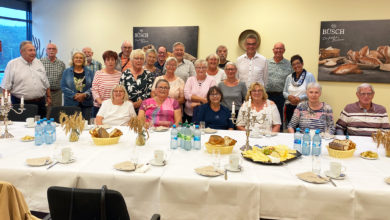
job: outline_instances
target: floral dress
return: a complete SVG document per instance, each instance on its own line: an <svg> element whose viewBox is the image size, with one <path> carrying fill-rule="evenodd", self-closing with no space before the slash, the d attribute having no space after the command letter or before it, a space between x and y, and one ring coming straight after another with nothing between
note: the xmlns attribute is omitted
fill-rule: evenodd
<svg viewBox="0 0 390 220"><path fill-rule="evenodd" d="M151 90L153 83L154 78L144 70L142 74L140 74L136 80L130 71L130 69L128 69L124 72L123 72L120 80L120 84L122 85L126 88L129 98L132 102L136 102L139 99L144 100L150 97Z"/></svg>

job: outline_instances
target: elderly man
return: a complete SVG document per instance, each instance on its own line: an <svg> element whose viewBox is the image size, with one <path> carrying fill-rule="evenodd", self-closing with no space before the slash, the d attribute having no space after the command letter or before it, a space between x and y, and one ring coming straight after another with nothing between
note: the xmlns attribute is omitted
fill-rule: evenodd
<svg viewBox="0 0 390 220"><path fill-rule="evenodd" d="M175 58L176 58L178 62L178 66L175 72L175 74L176 76L181 78L185 83L189 77L192 76L196 75L195 68L192 62L186 59L184 59L185 49L185 48L184 44L180 42L177 42L173 44L173 54Z"/></svg>
<svg viewBox="0 0 390 220"><path fill-rule="evenodd" d="M268 74L269 74L268 81L266 88L267 93L269 99L273 101L277 106L281 119L283 119L283 112L283 108L285 100L283 94L284 85L286 80L286 77L293 72L291 65L289 61L283 57L285 51L285 47L283 43L279 42L274 45L273 52L275 57L268 59L267 58ZM282 121L281 132L283 128L283 120Z"/></svg>
<svg viewBox="0 0 390 220"><path fill-rule="evenodd" d="M164 46L160 46L158 49L157 61L155 62L154 66L159 69L160 69L162 73L163 72L165 63L167 58L167 50Z"/></svg>
<svg viewBox="0 0 390 220"><path fill-rule="evenodd" d="M121 52L118 55L118 57L115 69L116 69L119 71L123 72L130 68L131 68L130 54L131 54L133 48L131 42L129 41L124 41L122 44L121 48Z"/></svg>
<svg viewBox="0 0 390 220"><path fill-rule="evenodd" d="M101 70L102 69L102 65L99 61L95 60L92 58L94 53L90 47L86 47L82 49L82 52L85 54L87 63L86 64L85 66L90 69L93 73L94 75L97 70Z"/></svg>
<svg viewBox="0 0 390 220"><path fill-rule="evenodd" d="M4 77L2 83L3 92L4 94L6 89L8 94L11 93L11 99L13 104L19 104L23 96L26 104L34 104L38 105L38 112L41 117L46 117L46 108L45 104L50 105L51 101L50 85L46 73L45 69L40 60L36 59L36 50L31 41L23 41L20 45L20 52L21 56L12 60L7 64ZM46 100L44 99L46 94Z"/></svg>
<svg viewBox="0 0 390 220"><path fill-rule="evenodd" d="M260 82L262 85L266 86L268 79L268 74L266 58L258 53L256 50L259 44L259 42L256 35L250 34L245 38L245 43L246 53L237 58L237 63L236 61L238 72L238 77L241 81L245 82L248 88L252 83L256 82Z"/></svg>
<svg viewBox="0 0 390 220"><path fill-rule="evenodd" d="M218 46L216 50L216 54L218 55L219 59L219 65L218 63L219 68L224 69L227 62L228 64L229 60L227 60L228 50L226 46L222 45L221 45L219 46Z"/></svg>
<svg viewBox="0 0 390 220"><path fill-rule="evenodd" d="M52 99L52 105L47 107L47 116L50 116L51 106L62 106L62 91L60 86L60 82L62 78L62 75L65 69L65 65L63 61L59 60L56 56L57 52L58 52L57 47L54 43L49 43L46 48L46 51L47 57L42 58L41 61L45 69L50 86L50 91Z"/></svg>
<svg viewBox="0 0 390 220"><path fill-rule="evenodd" d="M359 101L351 104L348 104L341 113L339 119L336 124L336 134L342 135L344 134L365 136L369 136L378 129L389 129L390 127L387 112L385 107L372 102L375 92L371 84L363 83L357 89L356 95Z"/></svg>

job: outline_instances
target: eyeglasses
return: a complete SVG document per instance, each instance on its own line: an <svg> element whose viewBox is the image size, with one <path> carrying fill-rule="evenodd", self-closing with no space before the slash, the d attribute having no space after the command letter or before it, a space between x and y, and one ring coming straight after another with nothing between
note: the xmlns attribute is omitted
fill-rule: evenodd
<svg viewBox="0 0 390 220"><path fill-rule="evenodd" d="M237 69L233 68L227 68L226 71L235 71Z"/></svg>
<svg viewBox="0 0 390 220"><path fill-rule="evenodd" d="M165 90L169 90L171 88L167 87L157 87L158 89Z"/></svg>
<svg viewBox="0 0 390 220"><path fill-rule="evenodd" d="M115 90L112 92L117 93L124 93L124 91L122 90Z"/></svg>
<svg viewBox="0 0 390 220"><path fill-rule="evenodd" d="M210 94L211 97L217 97L222 95L218 93L217 93L213 94Z"/></svg>
<svg viewBox="0 0 390 220"><path fill-rule="evenodd" d="M264 91L260 90L253 90L250 92L255 93L262 93Z"/></svg>
<svg viewBox="0 0 390 220"><path fill-rule="evenodd" d="M371 96L375 93L370 92L372 93L359 93L360 96Z"/></svg>
<svg viewBox="0 0 390 220"><path fill-rule="evenodd" d="M199 69L207 70L206 69L208 68L204 66L200 67L198 66L194 68Z"/></svg>
<svg viewBox="0 0 390 220"><path fill-rule="evenodd" d="M247 46L256 46L258 44L256 43L246 43Z"/></svg>
<svg viewBox="0 0 390 220"><path fill-rule="evenodd" d="M132 49L132 47L122 47L125 49Z"/></svg>

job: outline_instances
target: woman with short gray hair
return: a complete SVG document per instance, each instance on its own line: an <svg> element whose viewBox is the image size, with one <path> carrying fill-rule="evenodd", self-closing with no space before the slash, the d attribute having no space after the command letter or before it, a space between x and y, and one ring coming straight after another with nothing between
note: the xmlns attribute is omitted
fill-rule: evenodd
<svg viewBox="0 0 390 220"><path fill-rule="evenodd" d="M145 63L144 68L148 74L152 76L155 80L155 78L162 75L162 71L154 66L154 65L157 60L157 51L154 49L148 49L145 54Z"/></svg>
<svg viewBox="0 0 390 220"><path fill-rule="evenodd" d="M207 75L213 77L215 80L217 85L224 79L226 78L225 71L219 68L218 69L219 59L219 58L217 54L211 54L206 57L206 60L208 64Z"/></svg>

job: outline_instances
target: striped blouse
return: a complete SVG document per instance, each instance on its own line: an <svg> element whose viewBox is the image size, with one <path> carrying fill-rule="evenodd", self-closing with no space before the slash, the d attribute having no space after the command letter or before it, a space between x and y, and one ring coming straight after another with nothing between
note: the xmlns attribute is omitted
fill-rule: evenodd
<svg viewBox="0 0 390 220"><path fill-rule="evenodd" d="M302 132L307 128L312 129L320 129L321 132L323 132L327 129L329 129L329 133L333 134L335 133L335 129L334 125L332 108L327 104L323 102L322 108L318 110L313 110L308 106L308 101L304 101L299 104L295 110L291 120L289 124L288 123L288 128L293 128L295 129L298 125Z"/></svg>
<svg viewBox="0 0 390 220"><path fill-rule="evenodd" d="M103 101L111 98L111 91L115 85L118 85L122 74L120 71L110 74L106 73L101 70L97 71L96 71L92 85L92 93L94 101L94 106L96 107L100 107L96 100L97 98L101 98L102 100Z"/></svg>

